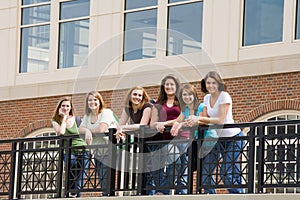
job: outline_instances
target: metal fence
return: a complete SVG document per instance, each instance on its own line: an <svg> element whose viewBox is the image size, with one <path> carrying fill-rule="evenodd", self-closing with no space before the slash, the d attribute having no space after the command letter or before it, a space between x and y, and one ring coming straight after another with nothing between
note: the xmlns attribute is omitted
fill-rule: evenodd
<svg viewBox="0 0 300 200"><path fill-rule="evenodd" d="M143 125L138 131L127 132L126 140L117 142L114 135L115 130L111 129L108 134L98 134L94 140L100 139L103 143L82 147L75 147L70 145L74 137L58 136L15 139L0 141L0 195L5 198L12 199L20 199L43 194L43 198L55 198L64 197L71 193L83 194L91 196L105 195L110 196L121 195L148 195L159 191L165 194L200 194L217 189L233 191L241 191L245 193L267 193L284 189L288 191L299 192L300 182L300 120L291 120L287 121L275 121L252 123L228 124L221 126L201 126L189 129L190 139L174 139L170 141L148 139L158 131ZM245 134L241 136L226 138L213 138L209 139L202 137L205 131L231 128L240 127ZM195 128L199 133L199 138L194 137ZM227 148L229 144L238 147L233 149Z"/></svg>

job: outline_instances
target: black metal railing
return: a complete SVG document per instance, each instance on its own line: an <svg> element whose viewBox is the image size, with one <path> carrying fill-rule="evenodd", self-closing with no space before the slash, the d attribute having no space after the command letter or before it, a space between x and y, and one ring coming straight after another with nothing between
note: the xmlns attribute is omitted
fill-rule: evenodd
<svg viewBox="0 0 300 200"><path fill-rule="evenodd" d="M59 136L0 140L0 195L12 199L26 198L27 195L51 195L51 197L63 197L71 193L90 193L95 196L101 195L114 196L121 192L130 193L127 195L144 195L159 191L166 193L190 194L194 193L199 194L216 189L228 189L234 191L238 190L247 193L264 193L276 188L300 188L300 120L291 120L287 121L275 121L251 123L229 124L221 126L201 126L189 129L190 139L179 138L170 141L162 140L148 140L149 136L154 135L157 131L146 126L142 126L138 131L127 131L126 141L117 142L112 128L108 134L98 134L94 140L101 140L102 144L75 147L70 145L74 137ZM203 133L208 130L216 130L239 127L246 133L242 136L223 138L225 137L207 139L203 137ZM225 148L229 143L238 147L232 150ZM213 151L215 156L207 160L207 155ZM194 130L198 129L199 137L195 139ZM82 179L82 185L75 184L77 179ZM208 147L204 144L213 144ZM226 152L227 159L223 158Z"/></svg>

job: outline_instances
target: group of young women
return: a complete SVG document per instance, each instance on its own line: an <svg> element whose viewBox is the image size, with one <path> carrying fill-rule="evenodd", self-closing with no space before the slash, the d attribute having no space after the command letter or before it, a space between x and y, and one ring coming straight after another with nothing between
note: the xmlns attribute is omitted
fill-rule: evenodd
<svg viewBox="0 0 300 200"><path fill-rule="evenodd" d="M85 114L78 129L75 122L75 114L72 105L71 99L67 98L62 99L58 104L53 117L53 127L58 134L66 135L75 134L85 134L85 140L80 138L72 140L72 146L88 145L96 143L103 144L107 142L105 137L101 137L93 138L93 134L107 132L109 128L117 128L116 138L119 140L125 136L127 130L138 130L141 125L149 125L153 128L156 128L158 133L148 140L170 140L178 138L181 139L189 138L191 134L186 131L182 131L182 127L192 127L201 124L221 124L234 123L232 116L232 100L230 96L226 91L226 86L218 73L212 70L205 76L201 82L201 90L206 94L203 103L199 103L196 90L194 86L190 84L181 84L179 80L173 75L167 75L162 79L159 94L155 103L150 103L150 99L144 88L138 86L134 87L129 90L121 116L118 122L112 110L105 108L105 104L99 92L94 91L89 93L86 98L86 105ZM202 148L208 149L203 157L203 170L202 181L211 186L214 182L214 178L210 176L214 171L218 164L219 157L222 156L224 165L221 166L221 171L227 171L227 176L224 176L223 182L237 184L241 183L241 178L237 175L240 169L238 165L233 167L227 163L232 163L233 157L236 164L239 157L239 153L242 146L242 141L226 141L217 148L216 142L213 139L220 137L234 137L242 134L241 129L220 129L216 130L208 130L204 132L204 138L212 138L209 142L203 143ZM156 186L159 182L161 186L167 186L169 181L174 182L174 178L170 179L172 168L170 164L168 169L163 169L155 170L159 178L153 179L145 184L147 185ZM100 152L88 152L94 155L98 173L99 181L105 179L106 169L103 165L108 158L107 153L102 151ZM181 162L181 167L187 163L186 153L187 147L187 142L176 145L181 155L177 162ZM73 179L73 188L82 189L85 172L78 172L79 174L75 174L79 179ZM87 151L72 151L72 156L78 156L84 158L87 156ZM170 190L151 190L146 194L169 194ZM84 162L71 163L71 168L76 169L78 164L87 166L86 159L80 159ZM187 179L182 177L175 180L177 185L185 184ZM243 190L239 188L228 189L230 193L243 193ZM187 189L176 190L176 194L187 194ZM204 193L215 193L215 189L207 188ZM70 197L80 196L80 193L69 193ZM235 157L225 155L229 153L235 152ZM105 188L104 181L101 181L100 186ZM177 171L183 171L187 168L177 169ZM194 136L198 137L198 132L196 131ZM165 172L166 176L160 174ZM224 150L219 152L220 148ZM211 167L214 162L215 166Z"/></svg>

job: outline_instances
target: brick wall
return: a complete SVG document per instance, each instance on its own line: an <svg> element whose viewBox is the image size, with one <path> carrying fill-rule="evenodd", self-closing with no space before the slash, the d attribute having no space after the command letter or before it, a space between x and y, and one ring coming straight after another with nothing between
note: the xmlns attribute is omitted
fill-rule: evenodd
<svg viewBox="0 0 300 200"><path fill-rule="evenodd" d="M233 100L233 113L234 117L237 122L248 122L271 111L288 109L291 110L300 110L300 72L293 73L288 73L258 76L245 77L241 78L226 79L225 81L228 87L228 91L231 95ZM0 138L5 139L25 136L34 130L45 127L51 127L50 120L57 103L61 96L40 98L8 101L0 101ZM120 116L127 90L119 90L115 91L100 91L108 107L111 107L116 114ZM76 113L82 117L84 113L85 100L86 94L73 95L73 101ZM145 88L152 98L156 98L159 90L159 86ZM199 98L203 100L203 95L200 90L200 86L199 82L193 82L198 91Z"/></svg>

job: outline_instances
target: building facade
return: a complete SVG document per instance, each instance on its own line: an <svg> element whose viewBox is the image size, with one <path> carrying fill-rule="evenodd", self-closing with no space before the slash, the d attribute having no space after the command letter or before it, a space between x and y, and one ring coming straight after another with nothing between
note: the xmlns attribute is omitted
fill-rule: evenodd
<svg viewBox="0 0 300 200"><path fill-rule="evenodd" d="M183 82L192 82L199 90L199 98L202 99L199 82L208 71L215 70L219 71L226 82L229 92L232 96L234 117L237 122L247 122L274 119L300 119L300 0L148 0L1 0L0 5L0 62L0 138L30 137L39 134L51 133L51 117L59 97L67 95L72 96L77 114L83 117L85 94L92 90L100 91L109 107L119 116L128 87L139 85L145 87L153 99L157 97L160 81L166 74L174 74Z"/></svg>

